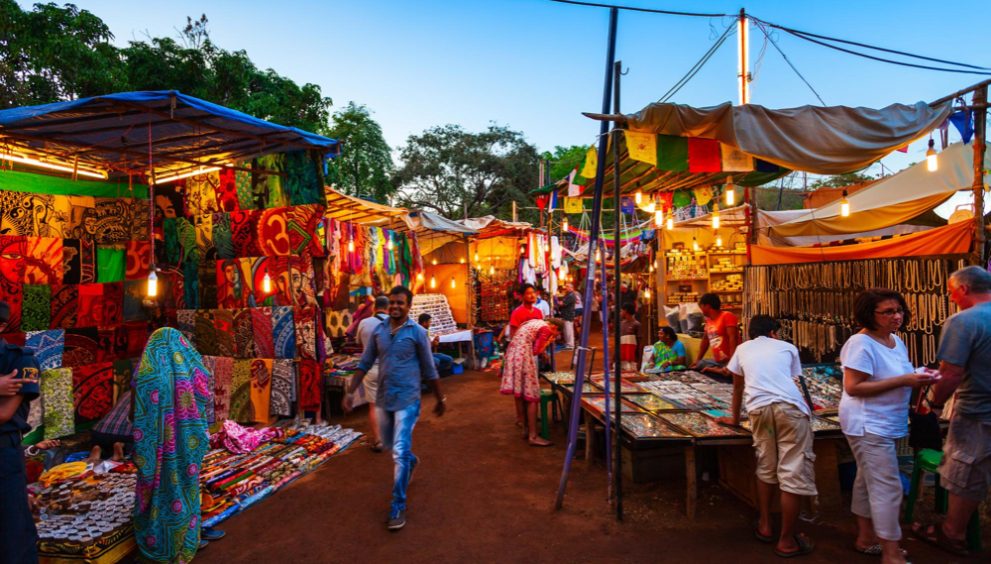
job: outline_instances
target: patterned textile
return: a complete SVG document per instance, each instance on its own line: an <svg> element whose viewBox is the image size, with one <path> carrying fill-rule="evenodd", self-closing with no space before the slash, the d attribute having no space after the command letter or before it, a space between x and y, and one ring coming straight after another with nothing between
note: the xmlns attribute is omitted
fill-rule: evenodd
<svg viewBox="0 0 991 564"><path fill-rule="evenodd" d="M255 353L254 338L251 309L245 309L233 310L234 356L238 358L255 358Z"/></svg>
<svg viewBox="0 0 991 564"><path fill-rule="evenodd" d="M156 218L171 218L187 216L184 198L181 192L185 189L181 182L156 185L154 189L155 194Z"/></svg>
<svg viewBox="0 0 991 564"><path fill-rule="evenodd" d="M35 237L27 237L26 246L24 281L27 284L47 284L56 285L62 283L63 273L63 242L61 238Z"/></svg>
<svg viewBox="0 0 991 564"><path fill-rule="evenodd" d="M270 420L270 393L272 382L272 359L253 359L251 362L251 374L250 397L253 413L254 421L266 423Z"/></svg>
<svg viewBox="0 0 991 564"><path fill-rule="evenodd" d="M291 251L288 227L287 208L273 208L260 211L257 227L257 237L260 254L266 256L289 256Z"/></svg>
<svg viewBox="0 0 991 564"><path fill-rule="evenodd" d="M102 325L102 318L103 308L102 304L103 296L103 284L83 284L78 286L78 307L77 312L76 327L96 327Z"/></svg>
<svg viewBox="0 0 991 564"><path fill-rule="evenodd" d="M77 419L95 421L107 414L113 405L113 365L109 362L102 362L73 367L73 401Z"/></svg>
<svg viewBox="0 0 991 564"><path fill-rule="evenodd" d="M247 307L254 307L263 303L264 299L263 283L264 271L256 272L255 266L263 267L264 263L259 263L259 258L237 258L242 286L242 290L245 296Z"/></svg>
<svg viewBox="0 0 991 564"><path fill-rule="evenodd" d="M121 324L123 320L123 311L124 287L122 282L103 284L102 317L103 326L108 327L115 327Z"/></svg>
<svg viewBox="0 0 991 564"><path fill-rule="evenodd" d="M226 213L214 214L212 221L212 237L217 259L232 259L237 257L232 238L233 233L231 219L231 213Z"/></svg>
<svg viewBox="0 0 991 564"><path fill-rule="evenodd" d="M125 357L134 358L140 357L148 339L149 328L146 322L138 321L126 322L117 329L120 334L119 342L127 344L122 345L122 349L126 350Z"/></svg>
<svg viewBox="0 0 991 564"><path fill-rule="evenodd" d="M23 298L21 320L21 331L40 331L48 329L51 323L51 287L47 285L24 285L23 290Z"/></svg>
<svg viewBox="0 0 991 564"><path fill-rule="evenodd" d="M133 428L130 418L132 392L126 389L107 414L93 427L93 431L110 435L129 437L133 435Z"/></svg>
<svg viewBox="0 0 991 564"><path fill-rule="evenodd" d="M270 411L272 415L279 417L290 417L293 413L292 407L295 394L295 361L284 359L272 360L272 380L270 400Z"/></svg>
<svg viewBox="0 0 991 564"><path fill-rule="evenodd" d="M7 327L7 331L16 331L20 328L23 297L23 276L25 269L25 260L20 256L8 256L0 255L0 300L7 302L10 307L10 316Z"/></svg>
<svg viewBox="0 0 991 564"><path fill-rule="evenodd" d="M292 255L310 258L314 257L325 256L326 252L323 243L323 237L319 236L320 227L323 219L324 209L323 205L301 205L288 208L286 215L288 236Z"/></svg>
<svg viewBox="0 0 991 564"><path fill-rule="evenodd" d="M151 246L150 241L146 240L140 241L132 240L127 242L125 250L125 279L132 280L145 279L148 275L150 267L150 260Z"/></svg>
<svg viewBox="0 0 991 564"><path fill-rule="evenodd" d="M216 260L216 272L217 303L220 308L229 309L243 308L248 306L248 291L242 277L241 262L237 259Z"/></svg>
<svg viewBox="0 0 991 564"><path fill-rule="evenodd" d="M544 336L549 332L547 324L541 320L529 320L521 325L514 333L506 351L500 392L504 394L510 394L529 402L538 402L540 398L540 388L535 357L535 349L539 347L538 342L547 340Z"/></svg>
<svg viewBox="0 0 991 564"><path fill-rule="evenodd" d="M125 251L123 248L103 247L97 247L97 281L102 283L123 281L125 277Z"/></svg>
<svg viewBox="0 0 991 564"><path fill-rule="evenodd" d="M157 247L157 253L156 262L160 265L169 265L176 266L180 264L182 257L182 248L179 242L178 221L182 218L165 218L163 222L163 229L164 237L163 244Z"/></svg>
<svg viewBox="0 0 991 564"><path fill-rule="evenodd" d="M229 168L225 168L218 172L219 179L216 191L217 205L221 211L236 211L240 210L236 182L236 171Z"/></svg>
<svg viewBox="0 0 991 564"><path fill-rule="evenodd" d="M332 338L339 338L344 337L348 326L351 324L352 320L351 314L349 310L345 309L340 311L326 311L324 325L327 335Z"/></svg>
<svg viewBox="0 0 991 564"><path fill-rule="evenodd" d="M41 370L47 370L63 366L63 356L65 341L65 331L61 329L50 330L31 332L27 332L25 345L29 348L33 349Z"/></svg>
<svg viewBox="0 0 991 564"><path fill-rule="evenodd" d="M272 308L273 335L274 343L275 358L291 359L296 357L296 346L293 313L293 307L276 307Z"/></svg>
<svg viewBox="0 0 991 564"><path fill-rule="evenodd" d="M235 186L239 207L239 209L249 210L250 209L257 209L261 207L254 199L252 173L244 170L234 170L235 178ZM246 168L250 166L250 162L240 165Z"/></svg>
<svg viewBox="0 0 991 564"><path fill-rule="evenodd" d="M272 317L272 309L268 307L250 308L254 341L255 356L262 358L275 358L274 339L274 331Z"/></svg>
<svg viewBox="0 0 991 564"><path fill-rule="evenodd" d="M213 215L209 214L193 217L195 228L197 250L201 257L210 260L215 259L216 251L213 241Z"/></svg>
<svg viewBox="0 0 991 564"><path fill-rule="evenodd" d="M249 423L255 421L251 401L251 360L243 359L234 359L233 364L233 374L231 383L229 419L239 422Z"/></svg>
<svg viewBox="0 0 991 564"><path fill-rule="evenodd" d="M216 361L219 357L203 356L202 360L208 376L208 388L210 395L210 400L206 402L205 409L207 421L211 426L216 420L215 389L215 379Z"/></svg>
<svg viewBox="0 0 991 564"><path fill-rule="evenodd" d="M316 360L316 329L315 324L316 308L309 307L307 308L295 308L294 315L294 324L297 354L300 358Z"/></svg>
<svg viewBox="0 0 991 564"><path fill-rule="evenodd" d="M76 328L65 330L65 338L62 362L62 366L74 368L91 364L96 363L96 352L99 346L98 342L99 338L98 330L95 328Z"/></svg>
<svg viewBox="0 0 991 564"><path fill-rule="evenodd" d="M41 374L40 382L41 394L44 406L43 410L44 438L51 439L63 437L74 433L73 385L73 374L71 369L67 368L45 369Z"/></svg>
<svg viewBox="0 0 991 564"><path fill-rule="evenodd" d="M96 362L113 362L125 356L126 339L123 335L119 334L116 328L98 329L97 347L96 354Z"/></svg>
<svg viewBox="0 0 991 564"><path fill-rule="evenodd" d="M193 217L220 211L217 200L216 191L220 183L219 172L212 172L207 174L199 175L185 179L186 205L186 216Z"/></svg>
<svg viewBox="0 0 991 564"><path fill-rule="evenodd" d="M113 371L114 401L115 405L119 403L123 395L131 390L135 364L132 359L121 359L113 362Z"/></svg>
<svg viewBox="0 0 991 564"><path fill-rule="evenodd" d="M191 342L196 342L195 336L196 318L196 310L187 309L185 310L177 310L177 324L176 328Z"/></svg>
<svg viewBox="0 0 991 564"><path fill-rule="evenodd" d="M162 328L153 333L142 357L135 383L135 404L134 423L135 449L134 460L137 471L137 478L133 524L137 543L142 556L152 561L185 563L191 561L197 551L200 538L200 492L199 475L203 458L208 448L207 423L205 417L205 405L209 401L208 376L199 354L176 329Z"/></svg>
<svg viewBox="0 0 991 564"><path fill-rule="evenodd" d="M217 356L234 357L235 345L234 341L233 310L227 310L219 309L213 311L213 317L216 330L216 336Z"/></svg>
<svg viewBox="0 0 991 564"><path fill-rule="evenodd" d="M91 240L63 239L63 269L62 282L68 284L91 283L95 281L96 273L96 261L95 248Z"/></svg>
<svg viewBox="0 0 991 564"><path fill-rule="evenodd" d="M204 355L213 356L219 356L217 342L217 332L213 316L214 310L196 310L195 325L195 342L197 347Z"/></svg>
<svg viewBox="0 0 991 564"><path fill-rule="evenodd" d="M79 297L78 290L79 286L75 285L64 285L58 288L53 288L51 300L51 328L73 328L77 326L77 314L79 307Z"/></svg>
<svg viewBox="0 0 991 564"><path fill-rule="evenodd" d="M317 170L317 163L306 150L286 152L285 157L285 165L286 175L284 188L292 205L314 204L323 200L322 182Z"/></svg>
<svg viewBox="0 0 991 564"><path fill-rule="evenodd" d="M321 404L321 379L320 366L316 361L310 360L298 360L299 386L298 390L299 396L300 408L305 411L319 411Z"/></svg>
<svg viewBox="0 0 991 564"><path fill-rule="evenodd" d="M258 174L254 187L256 201L265 202L261 207L272 208L289 206L289 202L284 193L282 183L282 177L278 174ZM285 156L280 154L270 154L256 159L259 170L280 173L285 172Z"/></svg>
<svg viewBox="0 0 991 564"><path fill-rule="evenodd" d="M233 373L234 359L219 357L209 357L213 359L214 393L214 402L215 420L222 421L230 418L231 398L231 392L233 381Z"/></svg>
<svg viewBox="0 0 991 564"><path fill-rule="evenodd" d="M258 230L258 224L261 216L261 212L253 210L230 213L231 231L231 239L234 250L234 256L239 257L255 257L261 254L259 247Z"/></svg>

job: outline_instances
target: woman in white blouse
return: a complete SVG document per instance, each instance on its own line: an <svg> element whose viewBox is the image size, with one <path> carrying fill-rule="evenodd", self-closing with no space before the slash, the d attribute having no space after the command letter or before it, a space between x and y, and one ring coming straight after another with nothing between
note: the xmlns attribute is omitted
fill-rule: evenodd
<svg viewBox="0 0 991 564"><path fill-rule="evenodd" d="M856 299L854 317L863 330L851 337L843 346L840 357L844 372L844 388L839 408L840 424L853 452L857 465L857 475L853 490L852 512L857 516L858 533L854 548L868 554L881 554L883 564L900 564L906 562L904 553L899 546L901 535L899 517L903 491L899 473L895 442L908 434L908 411L912 388L931 382L934 377L928 372L915 374L905 346L896 333L910 318L904 298L898 292L882 289L871 289L864 292Z"/></svg>

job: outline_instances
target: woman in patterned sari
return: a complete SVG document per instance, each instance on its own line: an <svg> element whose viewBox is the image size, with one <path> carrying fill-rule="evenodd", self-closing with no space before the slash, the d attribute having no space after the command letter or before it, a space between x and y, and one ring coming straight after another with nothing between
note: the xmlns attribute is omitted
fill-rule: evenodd
<svg viewBox="0 0 991 564"><path fill-rule="evenodd" d="M202 460L208 448L206 402L210 401L209 378L200 355L178 330L166 327L157 330L151 335L144 351L134 384L134 428L135 450L134 462L137 468L136 496L133 521L137 543L143 558L157 562L183 563L191 561L200 544L200 501L199 476Z"/></svg>
<svg viewBox="0 0 991 564"><path fill-rule="evenodd" d="M687 358L687 353L683 343L679 341L677 335L672 327L668 326L664 326L660 328L658 333L659 341L653 345L653 372L667 372L679 370L686 370Z"/></svg>

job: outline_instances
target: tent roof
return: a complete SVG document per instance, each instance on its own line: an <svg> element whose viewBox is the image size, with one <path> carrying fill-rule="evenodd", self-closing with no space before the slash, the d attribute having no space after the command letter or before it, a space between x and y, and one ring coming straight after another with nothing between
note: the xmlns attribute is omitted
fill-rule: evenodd
<svg viewBox="0 0 991 564"><path fill-rule="evenodd" d="M324 187L326 203L325 216L341 221L355 222L361 224L374 224L381 227L399 230L409 229L408 212L405 208L399 208L388 206L345 194L329 186Z"/></svg>
<svg viewBox="0 0 991 564"><path fill-rule="evenodd" d="M117 93L63 102L14 108L0 111L0 147L30 155L42 155L98 169L124 172L147 171L150 157L153 161L156 174L185 172L203 166L214 166L272 153L311 148L326 153L339 153L339 143L335 140L291 127L279 125L172 90Z"/></svg>
<svg viewBox="0 0 991 564"><path fill-rule="evenodd" d="M459 222L448 219L438 214L421 210L410 212L409 217L409 224L416 235L421 254L426 255L450 242L459 241L464 241L466 237L476 236L477 231Z"/></svg>
<svg viewBox="0 0 991 564"><path fill-rule="evenodd" d="M470 218L458 221L477 232L476 237L482 239L501 236L517 236L530 231L534 229L530 223L524 222L512 222L499 219L490 215L477 218Z"/></svg>

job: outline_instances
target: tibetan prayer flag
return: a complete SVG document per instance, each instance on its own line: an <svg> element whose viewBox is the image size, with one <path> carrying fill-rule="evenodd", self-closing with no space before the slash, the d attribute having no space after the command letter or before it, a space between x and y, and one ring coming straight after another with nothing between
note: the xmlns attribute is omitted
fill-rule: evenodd
<svg viewBox="0 0 991 564"><path fill-rule="evenodd" d="M575 179L578 174L578 168L576 167L568 174L568 197L577 197L581 195L584 187L580 185L575 183Z"/></svg>
<svg viewBox="0 0 991 564"><path fill-rule="evenodd" d="M582 213L583 209L583 199L580 197L568 197L564 199L564 212L567 214L575 214Z"/></svg>
<svg viewBox="0 0 991 564"><path fill-rule="evenodd" d="M720 144L720 149L722 165L722 171L727 172L748 172L754 170L753 158L749 155L730 145L724 144Z"/></svg>
<svg viewBox="0 0 991 564"><path fill-rule="evenodd" d="M626 143L630 158L656 166L658 165L657 136L652 133L644 132L626 131Z"/></svg>
<svg viewBox="0 0 991 564"><path fill-rule="evenodd" d="M662 170L677 171L689 171L688 156L688 139L683 137L663 135L657 135L657 168Z"/></svg>
<svg viewBox="0 0 991 564"><path fill-rule="evenodd" d="M688 153L689 171L693 173L721 172L721 153L720 144L717 140L711 139L693 137L688 139Z"/></svg>
<svg viewBox="0 0 991 564"><path fill-rule="evenodd" d="M580 175L588 179L592 179L596 177L597 171L597 155L596 148L593 146L588 149L585 162Z"/></svg>
<svg viewBox="0 0 991 564"><path fill-rule="evenodd" d="M713 196L712 188L708 186L696 188L693 191L695 199L697 205L704 206L708 204L712 200Z"/></svg>

